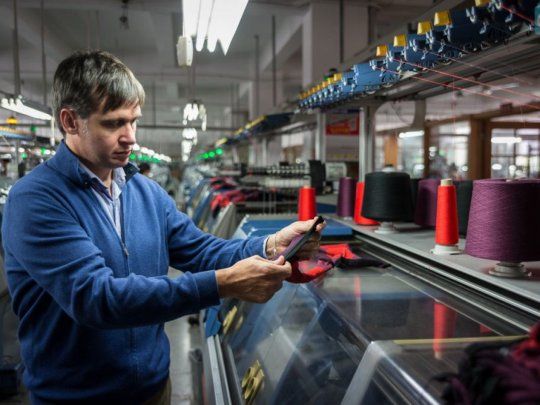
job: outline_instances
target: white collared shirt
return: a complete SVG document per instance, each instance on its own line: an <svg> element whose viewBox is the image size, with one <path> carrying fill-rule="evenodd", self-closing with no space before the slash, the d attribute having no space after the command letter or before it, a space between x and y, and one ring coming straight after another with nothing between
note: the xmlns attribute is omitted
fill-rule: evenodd
<svg viewBox="0 0 540 405"><path fill-rule="evenodd" d="M98 200L107 214L119 236L122 238L121 211L121 202L120 195L126 183L126 177L123 168L117 168L113 170L111 188L109 189L98 176L89 169L83 163L79 162L81 167L91 176L91 187Z"/></svg>

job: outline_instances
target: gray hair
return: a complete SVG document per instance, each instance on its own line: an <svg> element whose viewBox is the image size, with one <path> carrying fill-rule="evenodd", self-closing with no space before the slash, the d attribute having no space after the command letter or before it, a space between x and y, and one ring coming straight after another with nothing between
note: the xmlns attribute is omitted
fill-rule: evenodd
<svg viewBox="0 0 540 405"><path fill-rule="evenodd" d="M65 132L60 122L59 115L62 108L69 108L75 111L81 118L86 119L92 113L96 112L101 108L100 112L105 113L125 105L139 104L142 108L144 104L145 96L144 89L128 67L110 53L103 51L78 51L61 62L55 72L53 84L53 111L60 130L64 136Z"/></svg>

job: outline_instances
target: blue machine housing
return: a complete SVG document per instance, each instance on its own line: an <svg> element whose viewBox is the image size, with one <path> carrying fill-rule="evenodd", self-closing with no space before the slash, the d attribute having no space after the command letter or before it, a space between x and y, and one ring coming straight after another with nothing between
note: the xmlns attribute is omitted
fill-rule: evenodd
<svg viewBox="0 0 540 405"><path fill-rule="evenodd" d="M515 0L511 1L507 0L492 0L488 6L489 10L493 13L497 11L505 13L505 21L507 24L524 23L528 24L530 28L534 28L535 8L538 4L538 0Z"/></svg>
<svg viewBox="0 0 540 405"><path fill-rule="evenodd" d="M341 87L340 85L341 81L337 81L339 82L333 83L327 87L329 90L329 99L330 103L335 103L341 99Z"/></svg>
<svg viewBox="0 0 540 405"><path fill-rule="evenodd" d="M482 7L472 7L466 10L466 14L473 24L481 24L480 33L484 36L484 40L488 43L492 45L507 41L511 35L519 31L521 27L521 21L515 21L509 25L506 21L509 16L508 11L496 9L495 5L490 4Z"/></svg>
<svg viewBox="0 0 540 405"><path fill-rule="evenodd" d="M479 22L472 22L468 16L466 10L457 10L451 12L451 24L445 27L445 39L450 45L465 52L476 52L489 46L489 41L485 32L482 32L483 25Z"/></svg>
<svg viewBox="0 0 540 405"><path fill-rule="evenodd" d="M346 99L354 95L354 89L356 85L354 79L355 75L354 70L350 69L342 74L342 78L340 82L341 92L341 100Z"/></svg>
<svg viewBox="0 0 540 405"><path fill-rule="evenodd" d="M244 238L268 235L278 231L296 221L296 218L286 217L279 219L274 218L268 219L246 216L239 225L232 238ZM322 234L323 237L350 237L353 233L351 228L340 223L330 218L326 218L326 223L327 225Z"/></svg>
<svg viewBox="0 0 540 405"><path fill-rule="evenodd" d="M439 63L445 64L451 62L451 59L455 59L463 56L464 53L461 47L456 46L455 44L451 44L447 42L446 33L446 26L436 26L426 33L426 38L427 42L426 45L431 51L438 54L440 58Z"/></svg>
<svg viewBox="0 0 540 405"><path fill-rule="evenodd" d="M400 46L389 46L387 54L381 64L383 68L388 70L392 72L399 72L401 73L414 70L413 66L404 62L404 54L405 48Z"/></svg>
<svg viewBox="0 0 540 405"><path fill-rule="evenodd" d="M407 36L407 43L404 50L403 55L405 62L409 62L409 66L412 71L419 71L425 68L431 68L437 65L439 61L439 55L429 50L426 44L426 35L411 34Z"/></svg>
<svg viewBox="0 0 540 405"><path fill-rule="evenodd" d="M353 70L355 74L354 79L355 83L354 94L370 94L375 92L381 88L382 86L391 85L399 80L399 76L394 73L378 71L373 69L370 63L361 63L353 66Z"/></svg>

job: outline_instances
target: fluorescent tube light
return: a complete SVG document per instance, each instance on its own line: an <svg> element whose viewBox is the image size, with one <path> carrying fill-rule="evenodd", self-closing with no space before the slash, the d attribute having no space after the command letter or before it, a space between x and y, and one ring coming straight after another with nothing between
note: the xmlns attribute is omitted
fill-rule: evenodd
<svg viewBox="0 0 540 405"><path fill-rule="evenodd" d="M210 52L214 52L219 41L225 55L226 55L249 0L183 0L184 35L189 36L196 36L195 46L197 51L201 52L207 39L207 48Z"/></svg>
<svg viewBox="0 0 540 405"><path fill-rule="evenodd" d="M227 54L229 48L235 33L237 29L248 2L248 0L214 0L217 2L222 3L226 3L227 5L222 14L212 19L212 24L217 25L219 34L220 41L224 54Z"/></svg>
<svg viewBox="0 0 540 405"><path fill-rule="evenodd" d="M214 3L213 0L200 0L200 4L198 24L197 28L196 49L198 52L202 51L208 30L209 25L213 6Z"/></svg>
<svg viewBox="0 0 540 405"><path fill-rule="evenodd" d="M50 112L50 108L34 103L23 98L21 96L14 98L7 98L5 97L1 99L0 104L1 107L14 112L29 116L36 119L47 120L51 121L52 117Z"/></svg>
<svg viewBox="0 0 540 405"><path fill-rule="evenodd" d="M183 21L184 35L194 37L197 33L197 27L199 15L200 1L198 0L182 0L183 17Z"/></svg>

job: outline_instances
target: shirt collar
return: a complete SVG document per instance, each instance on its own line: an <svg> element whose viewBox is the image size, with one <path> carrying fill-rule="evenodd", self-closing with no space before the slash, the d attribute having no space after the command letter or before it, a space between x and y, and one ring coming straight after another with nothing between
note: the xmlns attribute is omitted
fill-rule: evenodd
<svg viewBox="0 0 540 405"><path fill-rule="evenodd" d="M90 174L83 168L79 159L67 146L63 139L58 147L55 155L44 164L68 178L76 184L83 186L88 187L92 184L90 182L92 178ZM114 169L120 174L116 175L117 180L123 178L123 182L124 186L138 171L138 169L133 163L129 163L122 168ZM120 171L122 171L124 176L121 176Z"/></svg>
<svg viewBox="0 0 540 405"><path fill-rule="evenodd" d="M112 170L112 178L113 182L117 185L119 190L122 190L126 183L126 174L123 168L117 168ZM103 190L108 191L107 187L99 177L86 166L82 162L78 162L82 168L90 177L91 181L97 182Z"/></svg>

